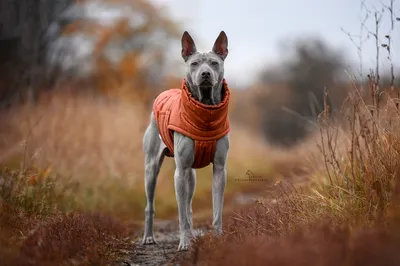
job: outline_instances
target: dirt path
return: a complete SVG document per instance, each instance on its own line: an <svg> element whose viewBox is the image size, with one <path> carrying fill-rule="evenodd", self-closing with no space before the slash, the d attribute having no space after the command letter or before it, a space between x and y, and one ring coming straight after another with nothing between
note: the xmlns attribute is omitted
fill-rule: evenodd
<svg viewBox="0 0 400 266"><path fill-rule="evenodd" d="M189 253L188 252L182 253L177 251L179 240L178 222L174 220L167 221L163 220L154 220L154 234L157 244L155 245L147 245L145 246L141 245L142 231L138 231L135 235L135 247L134 254L131 256L132 260L128 259L117 265L131 266L138 265L142 266L159 265L175 265L171 262L179 255L181 256ZM238 195L234 205L244 205L252 203L256 199L256 195ZM193 216L195 228L193 233L195 237L200 236L207 232L207 226L202 226L203 223L196 222L196 217ZM228 213L230 208L225 208Z"/></svg>
<svg viewBox="0 0 400 266"><path fill-rule="evenodd" d="M117 266L158 265L177 265L172 262L178 255L181 256L189 253L188 252L182 253L177 251L179 241L178 222L175 220L154 220L154 234L157 244L144 246L140 244L143 232L141 229L135 235L134 245L135 247L131 255L128 255L128 259ZM231 204L224 207L224 216L231 213L238 207L243 207L252 203L261 196L265 196L265 192L250 194L237 194ZM194 231L195 236L200 236L205 233L206 233L211 223L212 213L208 212L204 213L193 213ZM307 178L298 178L293 186L298 187L307 184ZM144 228L142 224L140 228ZM274 200L272 197L270 200Z"/></svg>
<svg viewBox="0 0 400 266"><path fill-rule="evenodd" d="M155 229L155 237L158 245L142 246L140 237L136 242L136 246L134 264L132 265L147 265L172 265L171 261L178 255L177 250L178 245L179 241L179 234L178 230L166 229L168 230L159 230ZM194 236L200 236L208 230L206 228L194 229ZM156 223L155 227L159 227L161 225Z"/></svg>

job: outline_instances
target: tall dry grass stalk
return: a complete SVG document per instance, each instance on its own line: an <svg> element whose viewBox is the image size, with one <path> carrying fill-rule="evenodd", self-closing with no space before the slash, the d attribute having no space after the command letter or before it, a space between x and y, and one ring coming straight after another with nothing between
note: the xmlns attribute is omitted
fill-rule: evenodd
<svg viewBox="0 0 400 266"><path fill-rule="evenodd" d="M324 157L325 168L330 192L340 196L349 211L359 214L362 219L382 220L389 203L395 179L395 174L400 165L399 148L399 139L400 119L394 101L388 98L384 105L379 101L373 101L371 107L366 104L359 89L354 84L354 91L349 97L349 103L345 107L343 111L346 115L347 122L341 125L334 125L324 113L320 115L321 137L321 151ZM371 93L376 94L376 83L372 80L370 84Z"/></svg>

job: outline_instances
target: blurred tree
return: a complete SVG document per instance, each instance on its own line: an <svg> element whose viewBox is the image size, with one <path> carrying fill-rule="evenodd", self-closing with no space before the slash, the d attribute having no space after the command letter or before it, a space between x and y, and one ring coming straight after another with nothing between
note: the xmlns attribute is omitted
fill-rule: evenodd
<svg viewBox="0 0 400 266"><path fill-rule="evenodd" d="M273 99L281 92L275 90L268 98L260 99L259 104L263 104L262 119L262 127L266 137L273 142L285 145L290 145L301 139L315 128L318 114L322 112L324 108L324 92L326 87L329 91L329 96L335 95L342 87L343 70L346 64L342 53L331 48L319 38L309 39L301 38L292 43L281 46L283 54L281 67L277 68L269 68L263 71L260 76L260 83L265 85L278 84L285 84L289 91L287 99L277 101ZM328 97L327 102L331 109L335 107L331 97Z"/></svg>
<svg viewBox="0 0 400 266"><path fill-rule="evenodd" d="M5 39L4 45L13 50L14 42L18 42L20 47L16 53L19 59L31 59L27 62L23 60L25 68L36 75L29 75L30 79L24 82L22 86L17 86L9 80L7 84L8 88L21 87L25 90L42 81L46 81L37 86L54 88L60 82L85 82L85 86L74 86L80 89L90 87L106 95L122 98L133 98L150 99L151 92L158 89L163 82L165 63L165 54L170 42L179 38L180 34L174 21L170 19L166 12L146 0L87 0L83 1L61 0L47 0L25 1L0 0L0 14L11 12L19 15L7 15L0 20L0 38ZM15 70L16 57L8 57L5 61L13 63L7 68ZM0 101L9 101L10 97L0 97ZM21 75L17 72L13 81L18 80ZM11 89L11 95L15 95L15 90ZM37 82L33 77L41 79Z"/></svg>
<svg viewBox="0 0 400 266"><path fill-rule="evenodd" d="M167 13L145 0L122 0L118 1L106 0L98 1L89 0L72 6L60 15L60 19L51 24L46 33L44 40L46 48L46 64L52 78L82 79L93 80L92 84L96 91L112 97L133 100L152 100L152 95L159 90L164 81L164 75L166 56L171 41L179 40L181 33L174 21L170 19Z"/></svg>
<svg viewBox="0 0 400 266"><path fill-rule="evenodd" d="M40 37L51 21L55 19L68 5L72 3L72 0L32 0L28 1L6 0L0 0L0 92L0 106L7 104L14 98L21 97L21 93L20 88L32 85L34 74L38 70L37 60Z"/></svg>

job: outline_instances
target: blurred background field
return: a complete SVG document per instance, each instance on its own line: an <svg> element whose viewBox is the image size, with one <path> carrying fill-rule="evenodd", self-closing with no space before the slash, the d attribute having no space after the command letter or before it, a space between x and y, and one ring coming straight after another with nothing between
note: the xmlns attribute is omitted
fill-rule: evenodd
<svg viewBox="0 0 400 266"><path fill-rule="evenodd" d="M293 32L296 16L279 26L273 26L297 10L300 4L284 7L276 3L269 8L259 1L249 1L241 15L262 21L256 29L239 30L231 19L217 23L216 17L229 17L207 8L207 1L190 6L182 1L110 0L73 0L19 2L0 0L0 252L13 263L54 263L64 261L71 263L93 263L101 259L119 257L118 251L130 245L130 237L143 219L145 205L142 136L149 121L152 102L155 96L163 90L180 86L184 73L180 50L180 39L184 30L189 30L201 48L207 41L209 50L220 30L226 30L230 53L225 63L227 81L232 91L230 118L232 123L230 152L228 158L228 180L225 197L226 213L239 206L254 202L255 197L270 197L282 181L311 186L312 194L293 200L303 205L294 205L280 216L262 208L275 219L254 215L261 210L249 209L253 228L266 228L262 235L270 236L271 231L277 234L317 221L317 217L334 218L336 224L356 225L360 219L371 222L389 209L398 163L398 92L397 67L399 60L394 47L398 39L398 3L390 1L380 3L364 0L356 5L327 1L326 6L314 2L315 18L306 18L295 27L303 27L296 36ZM167 157L160 172L156 193L156 219L177 219L177 208L173 184L174 161ZM211 166L197 171L197 185L193 205L194 213L198 219L211 216ZM321 19L325 15L335 20L334 31L330 23L321 20L321 27L312 28L307 21ZM378 145L370 149L356 142L357 137ZM233 1L230 8L233 15L241 10ZM62 255L52 257L45 254L48 249ZM211 13L209 21L202 17L204 9ZM74 241L83 231L87 231L80 243ZM253 174L263 180L250 181ZM345 11L342 21L337 15ZM243 230L246 225L234 223ZM222 252L233 252L228 248Z"/></svg>

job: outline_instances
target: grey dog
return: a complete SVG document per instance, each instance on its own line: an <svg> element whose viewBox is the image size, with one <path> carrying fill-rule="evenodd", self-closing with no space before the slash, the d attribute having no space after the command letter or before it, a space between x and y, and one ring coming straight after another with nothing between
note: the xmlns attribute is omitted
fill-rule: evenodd
<svg viewBox="0 0 400 266"><path fill-rule="evenodd" d="M193 98L206 105L218 105L222 100L222 90L224 74L224 61L228 53L227 45L228 45L227 37L224 31L220 33L214 44L212 51L205 53L198 52L191 36L185 31L182 37L182 56L186 65L186 84ZM194 141L190 138L175 131L173 135L174 151L174 158L176 166L174 177L176 197L178 206L180 239L178 251L189 249L193 226L192 221L192 200L196 185L196 173L192 166L194 159ZM149 125L144 133L143 142L143 147L145 155L145 188L147 203L145 210L145 226L143 240L143 245L156 244L153 234L153 221L155 212L154 199L157 179L165 154L167 147L160 137L156 121L152 111ZM216 149L213 162L212 196L213 216L213 228L216 235L222 235L222 216L225 188L227 176L226 165L229 146L229 136L228 134L216 141Z"/></svg>

